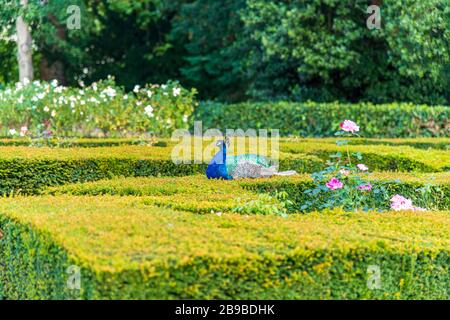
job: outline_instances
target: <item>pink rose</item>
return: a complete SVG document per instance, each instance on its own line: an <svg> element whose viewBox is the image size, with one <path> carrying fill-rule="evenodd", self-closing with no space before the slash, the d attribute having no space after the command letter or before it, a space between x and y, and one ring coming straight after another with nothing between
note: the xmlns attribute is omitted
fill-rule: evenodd
<svg viewBox="0 0 450 320"><path fill-rule="evenodd" d="M366 185L362 185L358 186L358 190L370 191L372 189L372 185L370 183Z"/></svg>
<svg viewBox="0 0 450 320"><path fill-rule="evenodd" d="M345 120L340 124L340 128L344 131L353 133L359 131L359 126L354 122L350 120Z"/></svg>
<svg viewBox="0 0 450 320"><path fill-rule="evenodd" d="M27 134L28 130L27 126L23 126L21 127L20 136L24 137L22 136L25 136Z"/></svg>
<svg viewBox="0 0 450 320"><path fill-rule="evenodd" d="M368 167L366 165L362 164L357 164L357 168L362 171L367 171L368 169Z"/></svg>
<svg viewBox="0 0 450 320"><path fill-rule="evenodd" d="M335 178L332 178L326 185L328 188L332 190L341 189L343 188L343 183L339 180Z"/></svg>
<svg viewBox="0 0 450 320"><path fill-rule="evenodd" d="M393 211L408 210L413 210L414 208L410 199L404 198L403 196L396 194L398 195L393 196L390 201L391 201L391 209L395 210Z"/></svg>

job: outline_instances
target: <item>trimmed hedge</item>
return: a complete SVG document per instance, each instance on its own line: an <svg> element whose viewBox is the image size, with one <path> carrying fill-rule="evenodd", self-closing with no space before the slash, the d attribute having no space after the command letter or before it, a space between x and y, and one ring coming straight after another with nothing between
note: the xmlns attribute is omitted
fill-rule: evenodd
<svg viewBox="0 0 450 320"><path fill-rule="evenodd" d="M346 138L350 145L375 145L398 146L409 146L414 148L425 149L450 150L450 138L386 138L382 139L368 138ZM320 141L316 138L307 138L293 137L291 138L282 138L281 142L294 142L301 143L308 142L306 143L317 142L331 144L335 145L337 140L343 140L338 138L320 138Z"/></svg>
<svg viewBox="0 0 450 320"><path fill-rule="evenodd" d="M0 139L0 146L27 146L44 145L49 147L66 148L80 147L87 148L132 145L141 145L163 147L173 144L169 139L135 138L73 138L51 139L40 139L17 138L13 139ZM427 149L450 150L450 138L395 138L393 139L349 138L349 144L354 145L377 145L400 146L409 146L421 149ZM295 137L293 138L282 138L280 142L318 142L318 140L313 138L303 138ZM319 142L324 143L335 144L337 138L321 138Z"/></svg>
<svg viewBox="0 0 450 320"><path fill-rule="evenodd" d="M96 196L97 195L144 196L144 203L198 213L223 212L232 210L241 201L247 201L257 199L256 193L273 193L277 191L284 191L288 193L288 198L294 203L287 208L291 212L298 212L303 203L308 200L308 196L304 194L305 190L312 188L312 182L310 177L305 175L290 177L279 177L268 179L247 179L232 181L209 180L203 176L198 176L171 178L166 177L160 178L123 178L84 183L72 184L59 187L55 187L44 190L44 194L59 195L63 194ZM371 176L372 183L376 185L382 184L389 194L389 198L396 194L401 194L409 198L420 197L419 188L424 186L427 181L433 182L428 195L428 202L433 204L433 208L450 210L450 173L443 173L435 175L419 175L383 173L379 173ZM385 208L388 209L390 199L385 199ZM375 196L369 192L368 196Z"/></svg>
<svg viewBox="0 0 450 320"><path fill-rule="evenodd" d="M160 139L142 138L144 139L132 138L72 138L50 139L40 139L18 138L13 139L0 139L0 146L41 146L60 148L66 148L81 147L86 148L115 146L132 145L141 145L163 147L167 146L168 143L166 139Z"/></svg>
<svg viewBox="0 0 450 320"><path fill-rule="evenodd" d="M34 194L44 187L61 185L68 183L93 181L120 176L135 177L160 176L181 176L204 173L207 165L203 164L174 164L170 158L174 143L169 143L166 147L148 146L132 146L128 145L120 146L91 148L5 147L0 147L0 194L20 193L27 194ZM353 152L360 152L364 158L364 162L372 170L379 170L429 172L450 171L450 151L440 150L422 150L406 146L362 145L351 145L349 149ZM280 143L280 170L296 170L301 173L309 173L320 170L330 155L339 151L343 152L345 148L334 145L328 141L323 143L319 140L306 141L288 141Z"/></svg>
<svg viewBox="0 0 450 320"><path fill-rule="evenodd" d="M422 150L407 146L366 145L350 145L348 150L352 153L360 153L364 160L359 160L354 156L352 156L352 161L361 161L369 166L370 170L383 171L414 171L425 172L446 171L450 171L450 151L440 150ZM317 156L325 161L329 158L330 155L340 151L344 155L347 150L345 146L339 146L329 143L322 143L320 139L316 139L306 143L298 142L286 142L281 145L281 149L287 153L297 153Z"/></svg>
<svg viewBox="0 0 450 320"><path fill-rule="evenodd" d="M336 211L326 214L294 215L284 218L273 216L243 216L235 214L214 215L198 215L157 208L143 204L132 197L50 197L0 199L0 257L0 298L13 299L298 299L449 299L449 236L450 212L350 213ZM73 264L81 269L81 290L70 290L67 286L67 268ZM367 287L368 268L372 265L379 266L381 273L381 289L372 290Z"/></svg>
<svg viewBox="0 0 450 320"><path fill-rule="evenodd" d="M436 106L416 105L405 103L398 103L375 105L369 103L353 104L308 102L304 103L280 102L225 104L207 102L202 104L194 111L194 120L203 121L203 128L234 129L279 129L283 136L291 135L317 137L332 137L338 129L339 123L346 119L350 119L357 122L363 130L365 137L448 137L450 133L450 106Z"/></svg>

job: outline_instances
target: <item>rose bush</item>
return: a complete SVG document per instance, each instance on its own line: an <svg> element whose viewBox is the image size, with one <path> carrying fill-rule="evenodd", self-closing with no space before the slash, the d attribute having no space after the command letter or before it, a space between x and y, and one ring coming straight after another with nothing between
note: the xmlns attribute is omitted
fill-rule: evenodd
<svg viewBox="0 0 450 320"><path fill-rule="evenodd" d="M338 140L336 143L341 146L347 146L346 155L343 155L340 151L330 156L331 159L326 162L327 166L324 170L312 174L314 184L314 188L304 191L311 198L303 204L300 209L304 211L320 210L336 208L342 208L347 211L364 210L363 211L392 209L396 211L403 210L407 210L422 211L426 209L414 206L411 199L407 199L400 195L390 196L383 184L378 184L374 187L369 181L369 167L363 163L353 164L351 159L356 157L360 162L362 159L361 153L349 153L348 140ZM341 130L335 133L336 136L345 137L349 137L358 136L359 127L354 121L346 120L339 125ZM426 186L419 191L423 198L418 198L418 202L428 205L433 205L426 201L426 193L429 188Z"/></svg>
<svg viewBox="0 0 450 320"><path fill-rule="evenodd" d="M49 83L36 81L24 84L18 83L14 86L10 86L0 92L0 135L5 136L30 136L35 137L64 136L133 136L147 134L166 136L174 129L187 128L188 119L194 110L196 89L188 90L181 87L178 82L170 81L162 85L149 85L142 87L136 86L132 92L128 93L115 84L114 78L108 76L108 79L93 83L89 86L74 88L61 86L55 81Z"/></svg>

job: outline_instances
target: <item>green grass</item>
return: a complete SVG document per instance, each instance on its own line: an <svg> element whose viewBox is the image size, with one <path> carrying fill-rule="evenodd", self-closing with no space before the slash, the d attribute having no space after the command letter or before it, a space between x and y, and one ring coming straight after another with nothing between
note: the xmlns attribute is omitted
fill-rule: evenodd
<svg viewBox="0 0 450 320"><path fill-rule="evenodd" d="M397 299L426 298L448 299L449 278L448 274L450 217L449 212L350 213L334 212L291 216L284 218L273 216L245 216L236 214L198 215L149 206L138 198L105 196L89 197L61 196L43 196L0 200L0 228L4 237L0 240L1 263L0 267L1 295L5 298L86 298L90 299L117 298L182 298L259 299L334 298L338 299L377 298ZM67 277L65 270L69 265L77 265L82 269L81 291L70 292L65 285ZM379 265L382 272L383 289L371 290L366 286L368 265Z"/></svg>

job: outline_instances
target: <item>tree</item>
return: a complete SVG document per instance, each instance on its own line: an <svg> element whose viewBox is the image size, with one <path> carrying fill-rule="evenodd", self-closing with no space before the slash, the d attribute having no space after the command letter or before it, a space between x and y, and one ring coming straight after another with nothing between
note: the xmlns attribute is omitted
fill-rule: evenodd
<svg viewBox="0 0 450 320"><path fill-rule="evenodd" d="M32 49L32 39L28 24L24 20L23 16L21 15L17 17L16 24L18 53L19 75L19 80L24 83L26 80L31 81L33 80L33 72ZM20 0L20 3L25 9L28 4L28 0Z"/></svg>
<svg viewBox="0 0 450 320"><path fill-rule="evenodd" d="M255 42L252 52L246 57L257 57L249 62L249 70L254 70L251 87L254 91L265 93L257 98L269 99L283 94L298 100L324 100L388 102L393 101L409 101L432 104L444 104L450 102L450 57L449 53L450 35L450 10L447 0L432 0L428 1L402 0L385 1L381 6L382 25L380 30L369 30L366 26L366 10L370 2L361 0L351 3L334 0L300 0L296 1L282 0L268 2L263 0L249 0L242 16L248 38ZM276 70L269 73L265 70Z"/></svg>

